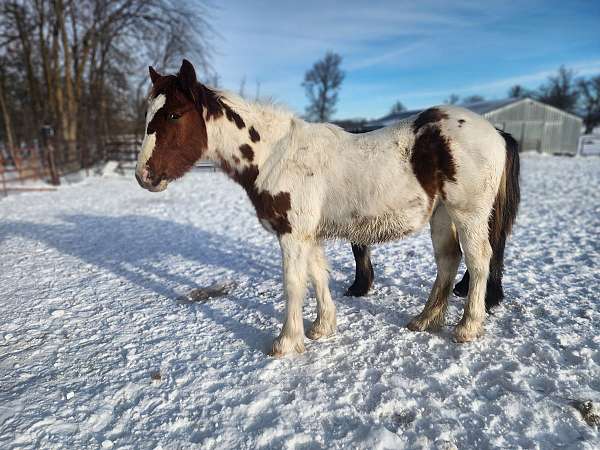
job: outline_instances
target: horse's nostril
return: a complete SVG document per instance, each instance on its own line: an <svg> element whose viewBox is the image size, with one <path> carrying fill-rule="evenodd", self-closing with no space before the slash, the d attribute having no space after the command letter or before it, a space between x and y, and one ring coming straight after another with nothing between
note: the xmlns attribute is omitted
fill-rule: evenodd
<svg viewBox="0 0 600 450"><path fill-rule="evenodd" d="M163 176L158 176L160 177L156 177L156 179L152 180L151 181L153 187L154 187L158 186L165 177Z"/></svg>

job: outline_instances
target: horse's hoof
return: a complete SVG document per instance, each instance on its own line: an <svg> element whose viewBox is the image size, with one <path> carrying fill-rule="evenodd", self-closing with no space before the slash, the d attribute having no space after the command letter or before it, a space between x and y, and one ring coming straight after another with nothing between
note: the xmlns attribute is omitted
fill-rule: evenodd
<svg viewBox="0 0 600 450"><path fill-rule="evenodd" d="M370 289L370 287L351 285L347 290L344 295L345 296L350 296L359 297L367 295Z"/></svg>
<svg viewBox="0 0 600 450"><path fill-rule="evenodd" d="M428 317L430 318L423 318L421 314L414 318L407 324L407 328L412 331L434 331L438 330L442 328L445 320L443 315Z"/></svg>
<svg viewBox="0 0 600 450"><path fill-rule="evenodd" d="M418 331L416 332L426 331L427 327L424 321L417 317L416 317L407 324L407 328L412 331Z"/></svg>
<svg viewBox="0 0 600 450"><path fill-rule="evenodd" d="M335 325L325 324L322 322L317 323L315 320L305 335L312 340L316 340L320 339L324 337L328 337L334 334L336 326Z"/></svg>
<svg viewBox="0 0 600 450"><path fill-rule="evenodd" d="M474 341L484 335L484 330L483 326L467 326L460 324L455 327L454 338L455 342L460 343L465 343Z"/></svg>
<svg viewBox="0 0 600 450"><path fill-rule="evenodd" d="M305 350L304 344L301 337L300 340L293 340L286 336L278 336L273 342L271 350L267 354L272 357L279 358L283 357L291 353L303 353Z"/></svg>

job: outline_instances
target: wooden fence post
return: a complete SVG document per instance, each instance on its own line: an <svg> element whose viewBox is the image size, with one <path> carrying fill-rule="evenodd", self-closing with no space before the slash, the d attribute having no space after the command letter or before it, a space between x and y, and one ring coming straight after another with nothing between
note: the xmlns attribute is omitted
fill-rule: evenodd
<svg viewBox="0 0 600 450"><path fill-rule="evenodd" d="M7 196L8 194L6 186L5 171L5 160L0 152L0 174L2 181L2 188L4 196Z"/></svg>
<svg viewBox="0 0 600 450"><path fill-rule="evenodd" d="M56 166L55 158L54 135L54 129L49 125L44 125L41 131L43 143L43 147L45 151L46 161L48 166L50 177L50 181L52 185L59 186L60 184L60 178Z"/></svg>

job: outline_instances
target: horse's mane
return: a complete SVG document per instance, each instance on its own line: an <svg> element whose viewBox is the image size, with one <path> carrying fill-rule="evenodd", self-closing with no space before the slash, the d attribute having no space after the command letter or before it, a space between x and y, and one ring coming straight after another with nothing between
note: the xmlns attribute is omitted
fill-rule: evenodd
<svg viewBox="0 0 600 450"><path fill-rule="evenodd" d="M256 115L284 117L288 117L291 119L299 119L296 115L286 107L278 102L270 98L266 99L260 99L253 101L248 100L230 91L225 90L215 89L205 86L205 87L213 92L219 101L224 103L240 114L249 115Z"/></svg>
<svg viewBox="0 0 600 450"><path fill-rule="evenodd" d="M209 117L219 117L224 115L237 124L243 124L245 119L253 119L268 124L273 121L289 120L298 124L306 124L305 120L298 116L284 105L271 98L250 101L230 91L215 88L198 82L192 92L186 89L176 75L168 75L161 78L153 87L150 93L150 97L154 97L162 92L166 92L174 88L180 90L184 95L193 97L194 101L207 111ZM323 127L335 135L345 134L344 130L336 125L327 123L311 124Z"/></svg>

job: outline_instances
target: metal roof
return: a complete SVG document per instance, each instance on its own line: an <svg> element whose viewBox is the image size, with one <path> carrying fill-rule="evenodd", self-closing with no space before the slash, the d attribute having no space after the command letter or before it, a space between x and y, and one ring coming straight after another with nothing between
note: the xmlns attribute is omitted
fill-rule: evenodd
<svg viewBox="0 0 600 450"><path fill-rule="evenodd" d="M564 114L579 118L575 115L554 107L526 97L524 98L512 98L497 100L482 101L463 105L456 105L463 107L481 115L483 115L523 101L527 101L537 103L546 107L554 109ZM417 114L421 113L424 109L419 109L390 114L378 119L366 123L367 128L376 128L388 126L396 122L410 117Z"/></svg>
<svg viewBox="0 0 600 450"><path fill-rule="evenodd" d="M521 98L511 98L507 99L499 100L481 101L465 105L460 105L472 111L482 115L520 101L524 99Z"/></svg>
<svg viewBox="0 0 600 450"><path fill-rule="evenodd" d="M519 98L511 98L509 99L484 101L473 103L466 105L457 105L468 109L479 114L483 114L522 100ZM382 127L387 126L399 121L421 113L424 109L416 109L418 110L401 111L403 112L389 114L381 118L367 123L368 127Z"/></svg>

